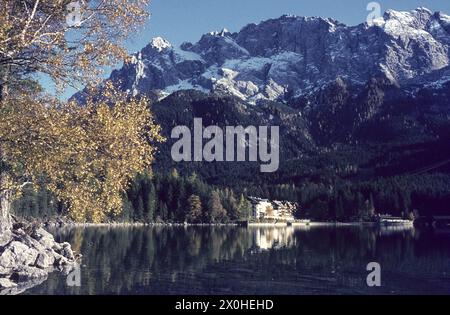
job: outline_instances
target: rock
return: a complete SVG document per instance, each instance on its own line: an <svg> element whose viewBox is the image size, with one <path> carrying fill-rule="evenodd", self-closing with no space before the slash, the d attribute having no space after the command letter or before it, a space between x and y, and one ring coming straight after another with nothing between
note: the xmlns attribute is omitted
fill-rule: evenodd
<svg viewBox="0 0 450 315"><path fill-rule="evenodd" d="M33 234L32 237L39 241L39 243L46 247L47 248L52 248L55 243L54 236L49 233L42 228L38 228Z"/></svg>
<svg viewBox="0 0 450 315"><path fill-rule="evenodd" d="M62 255L66 258L70 260L74 260L75 259L74 254L69 243L65 242L66 243L62 243L63 250L62 251Z"/></svg>
<svg viewBox="0 0 450 315"><path fill-rule="evenodd" d="M0 278L4 276L10 275L12 271L12 268L8 268L0 265Z"/></svg>
<svg viewBox="0 0 450 315"><path fill-rule="evenodd" d="M9 236L2 238L4 246L0 247L0 279L2 282L0 286L0 295L7 294L18 294L31 287L45 280L50 272L54 270L71 270L75 263L75 256L69 243L58 244L54 239L53 235L35 225L23 223L23 224L15 223L16 227ZM14 282L18 286L13 286Z"/></svg>
<svg viewBox="0 0 450 315"><path fill-rule="evenodd" d="M45 270L39 268L27 266L21 266L15 270L11 276L11 277L14 281L19 282L30 281L28 280L43 278L48 276L48 272Z"/></svg>
<svg viewBox="0 0 450 315"><path fill-rule="evenodd" d="M33 248L40 252L44 252L46 250L44 246L35 239L28 235L23 235L20 239L20 241L26 245L31 248Z"/></svg>
<svg viewBox="0 0 450 315"><path fill-rule="evenodd" d="M55 252L59 253L61 252L63 248L62 248L61 244L57 243L55 243L52 247L52 248Z"/></svg>
<svg viewBox="0 0 450 315"><path fill-rule="evenodd" d="M13 241L7 246L5 251L2 255L2 258L4 254L9 264L10 262L11 256L14 260L14 264L16 265L18 264L26 266L33 265L35 262L39 253L38 250L29 247L23 243L17 241Z"/></svg>
<svg viewBox="0 0 450 315"><path fill-rule="evenodd" d="M55 255L55 259L54 266L56 267L60 267L65 266L70 264L69 260L65 257L61 255L57 254Z"/></svg>
<svg viewBox="0 0 450 315"><path fill-rule="evenodd" d="M13 253L10 249L6 249L8 250L4 250L0 255L0 266L3 268L9 268L14 266L15 262L15 257Z"/></svg>
<svg viewBox="0 0 450 315"><path fill-rule="evenodd" d="M10 280L6 278L0 278L0 288L3 289L8 288L17 287L17 284L16 284Z"/></svg>
<svg viewBox="0 0 450 315"><path fill-rule="evenodd" d="M17 283L17 286L14 286L10 288L0 289L0 295L16 295L21 294L27 290L28 290L43 283L43 282L47 280L47 277L41 277L43 278L31 279L28 281Z"/></svg>
<svg viewBox="0 0 450 315"><path fill-rule="evenodd" d="M13 241L6 247L12 250L15 254L19 254L20 253L28 250L29 248L28 246L18 241Z"/></svg>
<svg viewBox="0 0 450 315"><path fill-rule="evenodd" d="M1 233L0 236L0 248L6 246L12 239L12 233L8 231L9 232Z"/></svg>
<svg viewBox="0 0 450 315"><path fill-rule="evenodd" d="M42 269L46 269L53 266L55 259L51 252L43 252L45 253L40 253L37 258L35 264L35 266Z"/></svg>

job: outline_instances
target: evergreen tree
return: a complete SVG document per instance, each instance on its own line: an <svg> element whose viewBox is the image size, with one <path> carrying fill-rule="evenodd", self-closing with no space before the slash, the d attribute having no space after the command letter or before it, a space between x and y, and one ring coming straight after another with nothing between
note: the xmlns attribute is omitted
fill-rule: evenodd
<svg viewBox="0 0 450 315"><path fill-rule="evenodd" d="M229 218L232 220L238 220L240 215L239 214L239 206L237 201L232 190L228 188L227 187L224 191L223 206L226 210Z"/></svg>
<svg viewBox="0 0 450 315"><path fill-rule="evenodd" d="M169 220L168 219L168 211L167 204L165 202L161 202L160 207L160 211L159 216L160 220L165 221Z"/></svg>
<svg viewBox="0 0 450 315"><path fill-rule="evenodd" d="M239 213L238 219L241 220L246 220L250 218L251 216L252 207L250 202L246 199L242 193L240 196L240 197L238 205Z"/></svg>
<svg viewBox="0 0 450 315"><path fill-rule="evenodd" d="M142 194L139 194L137 198L137 205L134 214L134 220L139 222L143 220L144 216L144 204Z"/></svg>
<svg viewBox="0 0 450 315"><path fill-rule="evenodd" d="M148 192L147 203L146 216L148 217L145 219L149 222L154 222L155 218L156 206L157 199L156 201L156 193L154 184L151 181L148 186Z"/></svg>

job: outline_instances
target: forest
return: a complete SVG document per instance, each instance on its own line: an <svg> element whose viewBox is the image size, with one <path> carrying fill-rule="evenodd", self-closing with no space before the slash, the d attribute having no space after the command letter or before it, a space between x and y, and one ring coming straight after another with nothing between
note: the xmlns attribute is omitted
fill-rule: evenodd
<svg viewBox="0 0 450 315"><path fill-rule="evenodd" d="M449 176L442 174L433 174L418 176L403 176L356 182L345 181L341 180L334 183L312 182L299 184L279 184L245 185L236 181L233 188L209 184L196 173L182 175L175 169L165 173L156 172L152 175L139 175L134 181L123 198L125 206L119 216L110 215L107 220L116 222L167 223L228 223L251 218L252 210L247 197L252 196L264 197L273 200L286 200L300 203L295 215L296 218L307 218L318 221L335 221L339 222L360 221L369 221L375 213L386 214L412 219L417 215L444 214L448 212L447 206L450 202L450 183ZM46 220L67 214L65 207L60 203L46 190L35 191L27 188L22 197L13 203L14 213L25 218L38 218Z"/></svg>

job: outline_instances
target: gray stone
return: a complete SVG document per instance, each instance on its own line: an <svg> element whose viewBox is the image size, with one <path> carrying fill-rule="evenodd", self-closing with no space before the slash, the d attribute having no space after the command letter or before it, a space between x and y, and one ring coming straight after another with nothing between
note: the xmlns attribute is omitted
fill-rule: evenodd
<svg viewBox="0 0 450 315"><path fill-rule="evenodd" d="M54 238L52 234L48 232L44 229L42 228L40 228L35 231L34 235L38 237L38 240L42 238L46 238L54 240Z"/></svg>
<svg viewBox="0 0 450 315"><path fill-rule="evenodd" d="M62 251L63 247L60 245L62 244L56 243L52 246L52 248L55 252L60 253Z"/></svg>
<svg viewBox="0 0 450 315"><path fill-rule="evenodd" d="M42 269L46 269L52 267L55 261L55 259L51 252L42 252L44 253L39 253L35 263L36 266Z"/></svg>
<svg viewBox="0 0 450 315"><path fill-rule="evenodd" d="M65 257L61 255L55 255L55 261L54 265L58 267L65 266L65 265L69 265L69 260Z"/></svg>
<svg viewBox="0 0 450 315"><path fill-rule="evenodd" d="M0 277L10 275L13 269L12 268L8 268L1 265L0 266Z"/></svg>
<svg viewBox="0 0 450 315"><path fill-rule="evenodd" d="M21 237L20 241L26 245L31 248L33 248L40 252L46 251L45 250L45 246L40 243L35 239L28 235L25 235Z"/></svg>
<svg viewBox="0 0 450 315"><path fill-rule="evenodd" d="M19 225L16 229L12 231L8 242L2 247L0 247L0 279L2 279L2 285L0 289L0 295L9 294L18 294L40 283L46 279L49 272L53 271L55 267L59 270L69 270L75 262L74 254L69 243L60 244L56 243L53 236L42 228L37 229L29 235L25 231L28 229L22 229L23 225ZM15 281L18 286L11 286Z"/></svg>
<svg viewBox="0 0 450 315"><path fill-rule="evenodd" d="M7 250L9 248L11 251L17 255L27 251L30 249L28 246L21 242L17 241L13 241L7 246Z"/></svg>
<svg viewBox="0 0 450 315"><path fill-rule="evenodd" d="M12 238L12 233L10 231L6 231L6 232L0 234L0 248L5 246L11 242Z"/></svg>
<svg viewBox="0 0 450 315"><path fill-rule="evenodd" d="M37 240L38 240L40 244L41 244L47 248L52 248L55 243L54 236L49 233L42 228L40 228L34 232L32 236Z"/></svg>
<svg viewBox="0 0 450 315"><path fill-rule="evenodd" d="M63 249L61 254L66 258L70 260L74 260L74 254L69 243L65 242L66 243L62 243L62 245Z"/></svg>
<svg viewBox="0 0 450 315"><path fill-rule="evenodd" d="M15 287L18 285L16 284L9 279L5 278L0 278L0 288L2 288L2 289Z"/></svg>
<svg viewBox="0 0 450 315"><path fill-rule="evenodd" d="M39 253L38 250L29 247L23 243L16 241L12 241L6 248L6 252L10 251L12 256L15 258L15 263L18 264L27 266L32 265L33 265L36 260Z"/></svg>
<svg viewBox="0 0 450 315"><path fill-rule="evenodd" d="M20 266L19 268L15 269L11 277L15 282L19 282L28 281L33 279L37 279L41 278L46 277L48 276L48 272L45 270L39 268L27 266Z"/></svg>
<svg viewBox="0 0 450 315"><path fill-rule="evenodd" d="M0 254L0 267L6 269L8 269L14 267L16 264L16 257L12 251L11 249L7 249Z"/></svg>

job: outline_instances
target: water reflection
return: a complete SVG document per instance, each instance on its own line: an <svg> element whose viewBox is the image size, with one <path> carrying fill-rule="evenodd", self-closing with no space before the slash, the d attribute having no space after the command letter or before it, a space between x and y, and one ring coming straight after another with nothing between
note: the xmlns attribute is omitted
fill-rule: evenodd
<svg viewBox="0 0 450 315"><path fill-rule="evenodd" d="M44 277L36 279L32 279L28 281L20 283L16 286L15 287L7 288L0 289L0 296L3 295L18 295L23 293L30 289L40 285L40 284L44 283L47 279L47 277Z"/></svg>
<svg viewBox="0 0 450 315"><path fill-rule="evenodd" d="M285 247L291 247L295 246L294 229L293 227L279 228L274 227L270 228L249 228L254 233L254 237L255 247L260 250L279 249Z"/></svg>
<svg viewBox="0 0 450 315"><path fill-rule="evenodd" d="M292 226L283 228L190 227L172 228L161 227L143 228L82 228L59 230L57 238L61 241L69 241L77 252L84 254L81 287L67 287L65 277L53 273L46 282L28 291L33 294L355 294L393 294L400 293L409 294L450 293L450 238L432 233L421 233L414 229L353 227L313 227L309 228ZM366 264L372 261L380 262L382 269L382 288L368 288L366 284Z"/></svg>

